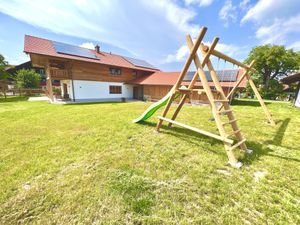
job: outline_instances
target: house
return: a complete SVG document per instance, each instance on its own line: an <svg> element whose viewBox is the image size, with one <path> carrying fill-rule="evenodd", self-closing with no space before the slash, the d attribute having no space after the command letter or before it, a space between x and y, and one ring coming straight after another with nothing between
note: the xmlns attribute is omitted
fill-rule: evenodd
<svg viewBox="0 0 300 225"><path fill-rule="evenodd" d="M296 107L300 107L300 73L296 73L296 74L291 75L280 80L285 84L288 84L289 85L293 83L297 83L297 86L295 96L295 101L294 103Z"/></svg>
<svg viewBox="0 0 300 225"><path fill-rule="evenodd" d="M62 94L63 98L78 102L87 101L107 101L118 100L122 98L142 98L136 95L139 93L135 90L133 85L124 83L128 81L143 76L147 76L159 70L143 60L135 59L101 51L99 45L93 50L80 47L31 36L25 35L24 52L30 55L32 66L44 68L47 79L47 94L52 102L56 101L53 94L52 87L52 80L59 80L61 84Z"/></svg>
<svg viewBox="0 0 300 225"><path fill-rule="evenodd" d="M95 101L114 101L124 99L149 99L154 100L162 98L171 88L175 84L180 72L163 72L153 66L144 60L131 58L102 51L98 45L93 50L36 37L25 35L24 52L30 55L31 62L33 67L41 68L45 69L47 93L51 102L55 102L60 97L54 96L52 87L53 85L52 80L56 80L60 81L62 99L78 102ZM230 91L237 81L242 71L240 70L225 70L216 72L226 93ZM199 96L195 94L190 99L205 101L206 97L202 95ZM192 78L193 72L189 72L184 79L187 85ZM241 88L245 87L245 82L241 82L239 86ZM201 88L201 82L197 81L196 86ZM210 80L208 72L206 77Z"/></svg>

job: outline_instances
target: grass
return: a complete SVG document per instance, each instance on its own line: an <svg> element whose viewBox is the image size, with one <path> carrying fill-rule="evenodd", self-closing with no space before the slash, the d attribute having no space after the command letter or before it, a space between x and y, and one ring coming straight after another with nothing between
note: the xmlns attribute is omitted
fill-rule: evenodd
<svg viewBox="0 0 300 225"><path fill-rule="evenodd" d="M158 135L154 130L157 121L155 117L142 124L134 124L130 122L142 113L149 104L140 102L63 105L51 105L44 102L27 102L25 98L0 99L0 147L0 224L76 224L241 224L300 224L300 138L300 110L285 103L268 102L268 106L277 122L275 128L267 125L261 109L255 101L236 101L233 107L247 141L248 148L254 149L254 153L247 157L239 155L245 165L240 169L233 169L227 165L227 157L220 142L177 127L170 129L164 126ZM208 120L211 115L208 107L195 107L185 106L177 120L215 133L216 128L214 123Z"/></svg>

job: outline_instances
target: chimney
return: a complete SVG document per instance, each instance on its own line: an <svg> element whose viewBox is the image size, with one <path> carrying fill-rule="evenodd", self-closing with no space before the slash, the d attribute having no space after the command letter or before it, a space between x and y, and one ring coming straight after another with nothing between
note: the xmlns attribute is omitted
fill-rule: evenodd
<svg viewBox="0 0 300 225"><path fill-rule="evenodd" d="M98 53L100 53L100 46L97 44L95 47L95 51Z"/></svg>

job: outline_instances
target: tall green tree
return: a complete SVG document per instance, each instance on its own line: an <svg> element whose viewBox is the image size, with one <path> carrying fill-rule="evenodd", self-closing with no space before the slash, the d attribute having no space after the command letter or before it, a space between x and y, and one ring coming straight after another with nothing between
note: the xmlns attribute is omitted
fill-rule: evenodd
<svg viewBox="0 0 300 225"><path fill-rule="evenodd" d="M17 71L16 76L16 82L18 87L21 88L35 88L39 87L40 82L41 78L39 74L37 73L32 69L21 69Z"/></svg>
<svg viewBox="0 0 300 225"><path fill-rule="evenodd" d="M0 53L0 92L4 92L3 93L6 99L7 83L7 78L9 78L9 73L6 72L7 65L8 65L7 61L5 61L4 55L3 57Z"/></svg>
<svg viewBox="0 0 300 225"><path fill-rule="evenodd" d="M268 92L270 87L270 80L278 78L281 76L287 75L291 72L299 69L300 63L300 52L295 52L291 49L286 49L285 46L279 45L264 45L258 46L253 48L245 61L249 64L252 60L256 60L254 67L258 73L253 74L258 83L263 84L265 91Z"/></svg>
<svg viewBox="0 0 300 225"><path fill-rule="evenodd" d="M7 70L5 70L8 64L7 61L5 61L4 55L3 57L0 53L0 80L4 80L7 79L9 75L6 71Z"/></svg>

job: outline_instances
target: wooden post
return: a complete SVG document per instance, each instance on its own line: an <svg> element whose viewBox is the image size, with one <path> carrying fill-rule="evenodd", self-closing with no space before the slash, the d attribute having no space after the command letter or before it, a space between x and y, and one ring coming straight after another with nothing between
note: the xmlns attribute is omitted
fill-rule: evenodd
<svg viewBox="0 0 300 225"><path fill-rule="evenodd" d="M54 99L53 95L52 82L51 78L50 69L49 61L47 61L46 64L45 68L46 80L46 86L48 94L49 100L50 98L51 103L53 103Z"/></svg>
<svg viewBox="0 0 300 225"><path fill-rule="evenodd" d="M251 75L247 75L247 77L249 84L254 92L267 118L269 123L273 126L275 126L275 123L269 111L264 102L255 85L251 77L249 76Z"/></svg>
<svg viewBox="0 0 300 225"><path fill-rule="evenodd" d="M206 93L210 103L211 107L216 123L218 129L221 136L222 137L227 137L224 127L222 126L222 122L220 117L217 111L217 107L214 103L214 97L209 85L201 63L199 58L197 54L196 54L194 58L194 62L196 66L199 75L202 83L202 85ZM229 161L231 165L236 165L238 162L231 148L231 144L229 144L225 142L223 142ZM187 43L189 48L192 49L193 45L194 45L192 40L190 36L187 39ZM215 43L214 46L212 44L211 48L214 49L214 48L217 43ZM207 61L207 65L208 65L210 61L208 57Z"/></svg>
<svg viewBox="0 0 300 225"><path fill-rule="evenodd" d="M208 28L205 27L201 28L200 32L196 40L195 44L191 50L190 54L180 74L176 83L173 88L173 93L169 99L162 114L162 117L165 117L167 113L168 112L174 98L176 90L178 90L180 86L182 81L185 76L194 57L196 53L207 30L207 29ZM163 121L164 120L160 119L159 120L157 124L156 130L159 131Z"/></svg>

